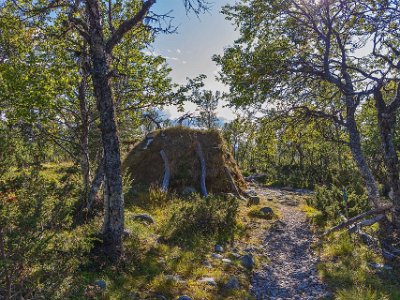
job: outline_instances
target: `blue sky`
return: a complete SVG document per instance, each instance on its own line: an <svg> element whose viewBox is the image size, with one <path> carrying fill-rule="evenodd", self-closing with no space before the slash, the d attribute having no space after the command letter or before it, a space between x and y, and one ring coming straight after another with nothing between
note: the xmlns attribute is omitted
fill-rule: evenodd
<svg viewBox="0 0 400 300"><path fill-rule="evenodd" d="M198 17L192 13L187 15L182 0L158 0L154 7L153 11L157 13L165 13L172 10L171 15L174 17L173 24L179 28L177 34L163 35L158 35L155 42L149 50L155 53L166 57L168 63L173 69L171 76L176 83L186 83L186 77L194 78L200 74L208 75L205 88L213 90L226 90L226 88L214 78L218 70L215 63L211 59L212 55L217 54L222 54L224 47L231 45L238 36L233 25L228 22L220 12L223 5L234 2L227 0L213 0L210 11ZM218 111L220 118L231 120L234 116L231 110L221 106ZM171 116L175 117L179 115L172 107L167 109ZM187 105L187 110L194 111L194 105Z"/></svg>

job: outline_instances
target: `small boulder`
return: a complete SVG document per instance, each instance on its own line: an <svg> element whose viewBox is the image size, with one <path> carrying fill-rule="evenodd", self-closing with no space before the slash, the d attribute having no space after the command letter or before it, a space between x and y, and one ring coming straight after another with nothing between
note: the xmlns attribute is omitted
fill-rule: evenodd
<svg viewBox="0 0 400 300"><path fill-rule="evenodd" d="M240 261L242 266L250 270L254 268L255 263L254 258L252 254L247 254L243 256L242 257Z"/></svg>
<svg viewBox="0 0 400 300"><path fill-rule="evenodd" d="M212 253L211 256L212 258L217 259L223 259L223 256L220 254L216 253Z"/></svg>
<svg viewBox="0 0 400 300"><path fill-rule="evenodd" d="M241 257L241 255L239 253L233 252L231 254L230 252L230 257L234 259L240 259Z"/></svg>
<svg viewBox="0 0 400 300"><path fill-rule="evenodd" d="M247 204L249 206L255 205L259 205L261 200L259 196L250 196Z"/></svg>
<svg viewBox="0 0 400 300"><path fill-rule="evenodd" d="M153 224L154 223L154 219L148 214L144 214L146 213L142 214L137 214L132 216L132 220L136 220L150 224Z"/></svg>
<svg viewBox="0 0 400 300"><path fill-rule="evenodd" d="M275 215L272 209L273 208L267 207L262 207L259 211L262 215L264 218L268 219L272 219L274 216Z"/></svg>
<svg viewBox="0 0 400 300"><path fill-rule="evenodd" d="M224 252L224 250L222 246L217 244L216 246L215 244L215 252L220 253Z"/></svg>
<svg viewBox="0 0 400 300"><path fill-rule="evenodd" d="M227 265L233 264L231 263L233 262L229 259L224 258L223 260L222 258L222 262Z"/></svg>
<svg viewBox="0 0 400 300"><path fill-rule="evenodd" d="M267 215L271 215L273 214L273 210L269 207L263 207L260 209L260 213L261 212Z"/></svg>
<svg viewBox="0 0 400 300"><path fill-rule="evenodd" d="M201 278L199 281L208 285L215 286L217 286L217 284L214 278L212 277L203 277L205 278Z"/></svg>
<svg viewBox="0 0 400 300"><path fill-rule="evenodd" d="M179 296L177 300L192 300L192 298L186 295L181 295L183 296Z"/></svg>
<svg viewBox="0 0 400 300"><path fill-rule="evenodd" d="M232 276L225 285L225 289L230 290L235 290L240 288L240 284L237 278L233 276Z"/></svg>
<svg viewBox="0 0 400 300"><path fill-rule="evenodd" d="M94 284L102 289L106 289L106 282L103 280L96 280Z"/></svg>

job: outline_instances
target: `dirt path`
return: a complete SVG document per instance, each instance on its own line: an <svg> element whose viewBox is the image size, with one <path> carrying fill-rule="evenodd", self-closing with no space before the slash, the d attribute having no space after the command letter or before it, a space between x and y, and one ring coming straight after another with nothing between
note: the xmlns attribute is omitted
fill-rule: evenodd
<svg viewBox="0 0 400 300"><path fill-rule="evenodd" d="M261 266L255 272L252 281L252 293L257 300L266 299L310 299L322 299L330 295L325 286L317 276L316 264L318 260L317 256L313 254L310 246L314 238L308 224L304 213L299 210L296 193L279 190L263 189L257 189L257 193L271 199L273 198L278 201L281 215L281 219L275 223L273 227L267 231L262 245L264 252L268 254L269 263Z"/></svg>

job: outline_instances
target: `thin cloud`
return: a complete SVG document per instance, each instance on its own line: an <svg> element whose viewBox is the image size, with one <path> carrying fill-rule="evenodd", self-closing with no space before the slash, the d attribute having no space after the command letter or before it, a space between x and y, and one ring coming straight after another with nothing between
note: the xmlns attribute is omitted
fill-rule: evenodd
<svg viewBox="0 0 400 300"><path fill-rule="evenodd" d="M176 57L172 57L166 56L164 58L168 60L172 60L176 61L180 60Z"/></svg>

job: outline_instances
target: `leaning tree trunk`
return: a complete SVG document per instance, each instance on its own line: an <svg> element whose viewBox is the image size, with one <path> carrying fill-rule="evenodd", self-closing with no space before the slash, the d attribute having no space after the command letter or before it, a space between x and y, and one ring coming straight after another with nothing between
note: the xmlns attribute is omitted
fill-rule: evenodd
<svg viewBox="0 0 400 300"><path fill-rule="evenodd" d="M115 260L119 258L122 252L122 236L124 228L124 209L119 142L115 117L112 92L109 80L109 66L107 60L106 50L103 33L101 14L98 1L96 0L87 0L86 4L89 23L89 38L90 56L92 64L92 79L98 110L100 115L102 139L104 154L105 191L104 204L104 210L103 241L105 254L109 256L111 260Z"/></svg>
<svg viewBox="0 0 400 300"><path fill-rule="evenodd" d="M368 196L370 202L373 206L378 207L379 205L379 194L375 179L366 161L362 150L360 134L355 119L355 107L348 107L346 119L346 128L349 134L350 141L349 144L352 155L355 161L364 181L367 188Z"/></svg>
<svg viewBox="0 0 400 300"><path fill-rule="evenodd" d="M389 110L385 103L381 92L377 90L374 94L375 106L377 110L378 125L383 153L384 162L387 172L388 182L391 189L391 193L390 197L393 203L394 209L393 218L393 222L396 227L400 229L400 190L399 167L399 162L395 146L393 140L396 121L396 110Z"/></svg>

